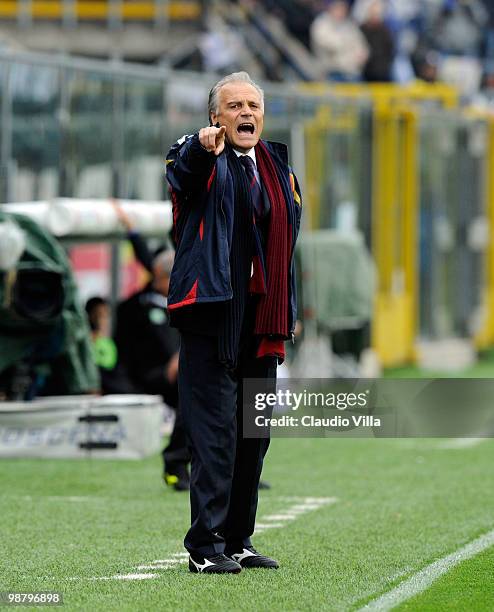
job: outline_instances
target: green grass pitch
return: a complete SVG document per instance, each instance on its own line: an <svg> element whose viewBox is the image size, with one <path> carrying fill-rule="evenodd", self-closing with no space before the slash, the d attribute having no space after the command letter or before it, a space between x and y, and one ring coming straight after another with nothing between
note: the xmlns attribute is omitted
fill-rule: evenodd
<svg viewBox="0 0 494 612"><path fill-rule="evenodd" d="M444 440L396 440L274 439L268 454L264 476L272 485L271 491L261 491L259 516L282 513L291 503L290 498L320 497L337 498L336 502L305 512L282 527L265 530L253 539L259 550L278 558L282 567L277 571L250 570L235 576L190 575L185 564L156 570L157 578L142 580L118 580L111 577L137 572L137 567L183 551L182 542L189 515L187 495L166 490L160 480L160 457L139 461L69 460L3 460L1 464L0 591L58 591L64 594L65 610L172 611L357 610L433 562L448 555L479 536L494 529L494 441L487 440L467 448L443 448ZM425 591L401 604L399 610L492 610L494 606L494 549L490 548L453 568Z"/></svg>

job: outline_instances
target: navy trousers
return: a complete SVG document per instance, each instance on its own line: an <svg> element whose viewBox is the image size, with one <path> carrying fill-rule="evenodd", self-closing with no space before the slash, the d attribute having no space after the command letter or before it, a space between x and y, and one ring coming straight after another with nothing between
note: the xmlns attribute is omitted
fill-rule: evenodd
<svg viewBox="0 0 494 612"><path fill-rule="evenodd" d="M188 551L204 556L241 549L250 544L250 537L254 531L258 497L258 487L264 458L269 445L269 439L244 439L242 430L243 378L263 378L263 391L275 392L277 358L267 357L257 359L254 353L255 349L252 337L243 341L237 368L231 371L218 361L217 337L182 331L179 366L179 393L183 422L191 455L191 526L183 542Z"/></svg>

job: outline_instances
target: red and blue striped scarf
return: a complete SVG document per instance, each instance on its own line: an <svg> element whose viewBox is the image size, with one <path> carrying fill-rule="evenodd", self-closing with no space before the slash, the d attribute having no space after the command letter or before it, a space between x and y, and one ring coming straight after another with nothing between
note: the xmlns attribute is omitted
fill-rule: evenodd
<svg viewBox="0 0 494 612"><path fill-rule="evenodd" d="M292 233L288 221L287 206L275 163L265 145L260 140L255 148L257 166L262 184L267 193L270 204L269 226L264 256L265 260L266 277L263 282L259 282L259 274L262 274L262 268L254 265L254 274L251 284L251 288L262 288L260 299L257 308L254 333L262 338L257 356L272 355L284 358L284 348L283 341L289 338L288 307L288 284L290 260L292 247Z"/></svg>
<svg viewBox="0 0 494 612"><path fill-rule="evenodd" d="M227 304L219 335L219 358L229 367L236 366L245 319L249 293L257 296L253 329L252 333L259 339L257 357L272 356L284 359L284 342L288 337L288 279L291 251L291 228L288 223L287 206L275 163L264 144L260 141L255 149L257 166L261 181L270 203L270 215L262 222L267 223L264 241L261 237L261 228L257 227L246 174L233 150L228 150L228 161L235 188L235 199L232 243L230 255L230 267L233 298ZM254 275L250 277L252 262L254 266Z"/></svg>

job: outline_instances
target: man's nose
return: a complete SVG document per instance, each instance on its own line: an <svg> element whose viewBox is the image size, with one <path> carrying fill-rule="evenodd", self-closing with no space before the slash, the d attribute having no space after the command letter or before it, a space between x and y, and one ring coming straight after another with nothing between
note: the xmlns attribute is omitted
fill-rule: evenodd
<svg viewBox="0 0 494 612"><path fill-rule="evenodd" d="M247 105L243 107L242 110L241 114L251 116L252 114L252 109L248 106Z"/></svg>

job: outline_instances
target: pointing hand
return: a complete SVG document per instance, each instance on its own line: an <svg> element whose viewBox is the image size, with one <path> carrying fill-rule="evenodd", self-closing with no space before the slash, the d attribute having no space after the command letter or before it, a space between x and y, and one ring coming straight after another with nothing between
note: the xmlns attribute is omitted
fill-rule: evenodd
<svg viewBox="0 0 494 612"><path fill-rule="evenodd" d="M207 151L212 152L217 156L221 154L224 149L225 143L226 126L222 126L219 128L213 126L211 127L202 128L199 132L199 140L201 144Z"/></svg>

